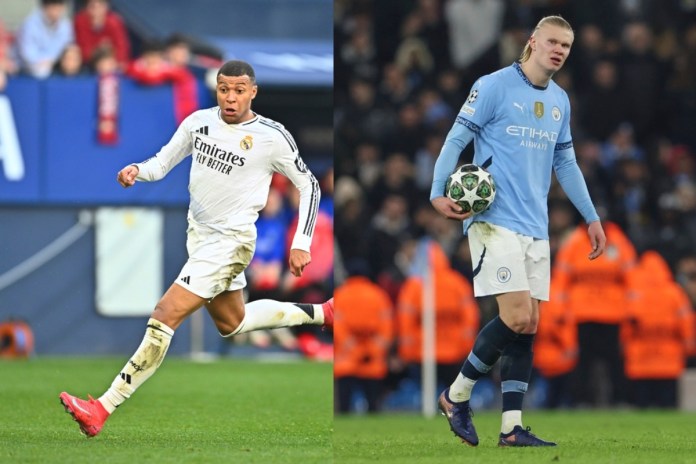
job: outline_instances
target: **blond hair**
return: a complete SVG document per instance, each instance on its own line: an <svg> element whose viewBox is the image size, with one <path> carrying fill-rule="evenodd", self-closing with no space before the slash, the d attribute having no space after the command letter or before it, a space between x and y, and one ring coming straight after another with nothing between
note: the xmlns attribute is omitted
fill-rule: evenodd
<svg viewBox="0 0 696 464"><path fill-rule="evenodd" d="M547 16L541 19L536 26L530 37L534 37L537 31L543 26L547 24L564 28L573 32L571 25L563 18L560 16L557 15L553 16ZM528 40L520 56L519 61L523 63L527 61L530 57L532 51L529 40Z"/></svg>

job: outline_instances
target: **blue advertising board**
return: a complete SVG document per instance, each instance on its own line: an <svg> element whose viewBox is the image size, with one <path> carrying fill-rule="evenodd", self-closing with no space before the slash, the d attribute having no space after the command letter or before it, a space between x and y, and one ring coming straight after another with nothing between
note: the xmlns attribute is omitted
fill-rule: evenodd
<svg viewBox="0 0 696 464"><path fill-rule="evenodd" d="M0 198L0 204L97 204L186 205L188 201L187 183L190 160L186 160L172 170L166 178L156 183L142 183L133 189L124 189L116 183L116 174L124 165L144 160L154 155L169 139L176 129L171 86L142 86L125 77L121 79L120 86L118 128L119 136L118 143L111 145L99 144L97 138L97 80L93 77L79 78L53 78L43 81L27 78L13 78L0 98ZM199 93L204 95L203 102L208 106L214 104L203 87ZM11 143L15 138L19 142L15 145Z"/></svg>

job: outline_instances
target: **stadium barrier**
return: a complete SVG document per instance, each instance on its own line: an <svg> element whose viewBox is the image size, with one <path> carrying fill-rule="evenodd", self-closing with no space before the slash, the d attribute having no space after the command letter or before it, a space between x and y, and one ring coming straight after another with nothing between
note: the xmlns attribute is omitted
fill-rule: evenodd
<svg viewBox="0 0 696 464"><path fill-rule="evenodd" d="M53 78L42 80L20 77L10 79L4 94L0 94L0 161L0 204L81 204L96 205L115 204L183 206L187 204L188 160L173 170L164 181L125 191L115 182L116 173L126 164L144 160L158 151L169 139L177 127L174 116L172 90L170 85L144 86L124 77L120 80L118 106L118 143L101 145L98 141L98 82L94 76L71 78ZM208 90L200 83L199 96L202 107L215 105Z"/></svg>

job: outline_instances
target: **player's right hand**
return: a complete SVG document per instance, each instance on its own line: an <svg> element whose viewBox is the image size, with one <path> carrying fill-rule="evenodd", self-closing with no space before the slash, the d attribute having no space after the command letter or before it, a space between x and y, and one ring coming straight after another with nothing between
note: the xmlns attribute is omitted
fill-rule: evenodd
<svg viewBox="0 0 696 464"><path fill-rule="evenodd" d="M454 220L462 221L467 219L473 215L473 212L464 213L458 204L449 198L443 196L432 199L431 203L438 212L447 218Z"/></svg>
<svg viewBox="0 0 696 464"><path fill-rule="evenodd" d="M135 165L129 165L122 169L117 175L117 180L122 187L126 188L130 187L134 185L136 181L136 177L139 172L139 168Z"/></svg>

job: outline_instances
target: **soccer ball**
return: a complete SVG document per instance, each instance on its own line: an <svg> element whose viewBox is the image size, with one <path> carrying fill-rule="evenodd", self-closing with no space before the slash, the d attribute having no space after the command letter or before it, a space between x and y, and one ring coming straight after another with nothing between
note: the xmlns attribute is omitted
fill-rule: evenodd
<svg viewBox="0 0 696 464"><path fill-rule="evenodd" d="M473 211L474 215L478 214L489 208L495 198L496 190L495 184L490 173L478 166L473 164L465 164L460 167L451 174L447 181L445 188L445 195L459 205L465 213Z"/></svg>

